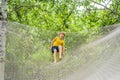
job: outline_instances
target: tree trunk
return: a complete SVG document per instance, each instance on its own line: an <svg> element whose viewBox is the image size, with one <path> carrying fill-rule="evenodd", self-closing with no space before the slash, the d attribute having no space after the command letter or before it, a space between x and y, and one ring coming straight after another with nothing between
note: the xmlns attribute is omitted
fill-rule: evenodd
<svg viewBox="0 0 120 80"><path fill-rule="evenodd" d="M1 0L0 3L0 80L4 80L4 68L5 54L5 49L6 37L5 32L6 34L6 21L7 15L6 10L7 6L6 8L6 2L5 1L7 0L3 1L5 0Z"/></svg>
<svg viewBox="0 0 120 80"><path fill-rule="evenodd" d="M4 80L4 66L5 52L5 44L6 40L5 35L5 26L6 22L2 21L0 21L0 80Z"/></svg>

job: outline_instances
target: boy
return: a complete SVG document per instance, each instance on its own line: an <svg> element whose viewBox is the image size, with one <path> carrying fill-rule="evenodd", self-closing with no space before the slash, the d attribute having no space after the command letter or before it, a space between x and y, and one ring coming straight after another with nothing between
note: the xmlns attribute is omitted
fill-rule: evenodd
<svg viewBox="0 0 120 80"><path fill-rule="evenodd" d="M65 33L64 32L60 32L58 37L56 37L52 40L51 44L51 48L53 55L54 59L54 63L56 63L56 53L59 52L59 59L61 60L62 59L63 51L64 50L63 47L65 43L64 42Z"/></svg>

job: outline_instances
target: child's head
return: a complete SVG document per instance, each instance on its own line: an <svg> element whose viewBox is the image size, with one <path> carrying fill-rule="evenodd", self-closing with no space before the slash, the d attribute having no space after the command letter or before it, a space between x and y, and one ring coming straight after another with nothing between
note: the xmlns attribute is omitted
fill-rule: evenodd
<svg viewBox="0 0 120 80"><path fill-rule="evenodd" d="M60 38L63 39L64 39L65 35L65 32L60 32L59 35Z"/></svg>

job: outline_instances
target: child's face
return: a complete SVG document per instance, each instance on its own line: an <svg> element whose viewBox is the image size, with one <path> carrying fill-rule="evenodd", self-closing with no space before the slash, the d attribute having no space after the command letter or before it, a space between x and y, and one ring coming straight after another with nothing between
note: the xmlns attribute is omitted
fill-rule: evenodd
<svg viewBox="0 0 120 80"><path fill-rule="evenodd" d="M64 39L64 34L59 34L59 37L62 39Z"/></svg>

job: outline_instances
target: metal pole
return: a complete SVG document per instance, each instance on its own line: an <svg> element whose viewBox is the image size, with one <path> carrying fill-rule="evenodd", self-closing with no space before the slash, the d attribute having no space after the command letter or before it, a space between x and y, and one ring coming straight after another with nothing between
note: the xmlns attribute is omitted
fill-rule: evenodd
<svg viewBox="0 0 120 80"><path fill-rule="evenodd" d="M0 80L4 80L4 68L5 54L5 49L6 37L5 32L6 34L6 25L7 11L6 13L7 5L7 1L5 0L0 0Z"/></svg>

